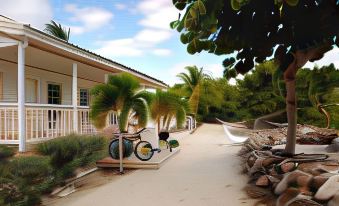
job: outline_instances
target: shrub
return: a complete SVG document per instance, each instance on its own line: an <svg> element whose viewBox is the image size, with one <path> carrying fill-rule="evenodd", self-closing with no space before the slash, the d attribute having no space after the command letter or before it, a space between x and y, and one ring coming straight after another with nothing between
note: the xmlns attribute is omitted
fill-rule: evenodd
<svg viewBox="0 0 339 206"><path fill-rule="evenodd" d="M42 143L37 146L37 149L41 154L50 156L52 165L57 168L61 167L79 157L85 157L90 155L97 151L104 150L102 149L106 148L107 143L106 139L98 136L81 136L73 134L68 136L62 137L46 142Z"/></svg>
<svg viewBox="0 0 339 206"><path fill-rule="evenodd" d="M32 182L41 180L42 179L51 175L52 171L52 169L49 162L49 158L47 157L35 156L29 156L25 157L18 157L13 160L10 165L12 174L16 177L23 178L27 180Z"/></svg>
<svg viewBox="0 0 339 206"><path fill-rule="evenodd" d="M14 149L9 147L5 145L0 145L0 160L8 158L13 156L15 153Z"/></svg>

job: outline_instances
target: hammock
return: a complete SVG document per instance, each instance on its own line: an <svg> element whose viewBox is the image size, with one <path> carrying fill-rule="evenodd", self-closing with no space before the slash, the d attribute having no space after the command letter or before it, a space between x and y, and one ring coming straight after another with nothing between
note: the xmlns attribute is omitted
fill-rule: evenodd
<svg viewBox="0 0 339 206"><path fill-rule="evenodd" d="M230 130L234 130L240 132L238 131L243 132L251 130L249 129L244 125L240 123L231 123L225 122L221 120L216 118L217 120L218 121L223 124L224 132L225 130L226 138L227 138L229 142L234 143L242 143L244 142L249 138L245 136L240 136L232 134L230 131Z"/></svg>

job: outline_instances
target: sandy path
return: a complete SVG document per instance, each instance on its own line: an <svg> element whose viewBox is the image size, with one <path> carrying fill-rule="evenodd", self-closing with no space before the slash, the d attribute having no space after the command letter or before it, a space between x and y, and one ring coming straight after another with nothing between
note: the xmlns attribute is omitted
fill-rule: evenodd
<svg viewBox="0 0 339 206"><path fill-rule="evenodd" d="M231 147L223 145L227 142L222 126L218 125L204 124L192 135L187 136L180 141L182 147L181 151L158 170L138 170L130 174L117 178L110 182L99 187L77 192L67 197L57 201L52 205L85 206L117 205L121 206L134 205L153 205L157 206L178 205L196 205L223 206L230 205L234 206L239 205L252 205L253 201L247 199L242 189L246 183L246 176L240 175L239 159L235 155L240 147Z"/></svg>

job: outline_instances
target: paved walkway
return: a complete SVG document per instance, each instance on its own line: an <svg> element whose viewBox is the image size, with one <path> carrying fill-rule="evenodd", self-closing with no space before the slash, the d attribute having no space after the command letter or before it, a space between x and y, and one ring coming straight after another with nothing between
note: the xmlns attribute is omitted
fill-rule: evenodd
<svg viewBox="0 0 339 206"><path fill-rule="evenodd" d="M77 192L65 198L59 200L53 205L82 206L102 206L109 205L130 206L135 205L164 206L171 205L203 206L252 205L253 201L247 199L242 189L246 183L246 177L240 174L239 160L235 153L241 148L237 147L224 146L228 143L224 135L223 127L220 125L204 124L192 135L186 137L180 141L181 147L181 151L158 170L138 170L130 174L125 175L99 187Z"/></svg>

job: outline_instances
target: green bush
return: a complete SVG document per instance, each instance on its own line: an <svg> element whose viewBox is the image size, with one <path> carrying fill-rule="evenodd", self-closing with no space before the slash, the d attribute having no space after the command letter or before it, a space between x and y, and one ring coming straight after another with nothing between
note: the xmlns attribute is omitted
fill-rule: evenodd
<svg viewBox="0 0 339 206"><path fill-rule="evenodd" d="M9 147L5 145L0 145L0 160L8 158L13 156L15 153L14 149Z"/></svg>
<svg viewBox="0 0 339 206"><path fill-rule="evenodd" d="M46 142L42 143L37 146L37 149L41 154L51 156L51 162L54 167L58 168L70 162L79 157L84 157L89 156L96 152L101 150L106 149L107 142L105 138L97 136L88 136L71 135L62 137Z"/></svg>
<svg viewBox="0 0 339 206"><path fill-rule="evenodd" d="M11 164L10 165L12 173L15 177L23 178L33 182L34 181L40 180L51 175L52 171L52 169L50 165L50 162L48 157L36 156L29 156L25 157L18 157L12 160Z"/></svg>

